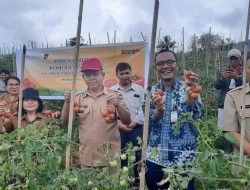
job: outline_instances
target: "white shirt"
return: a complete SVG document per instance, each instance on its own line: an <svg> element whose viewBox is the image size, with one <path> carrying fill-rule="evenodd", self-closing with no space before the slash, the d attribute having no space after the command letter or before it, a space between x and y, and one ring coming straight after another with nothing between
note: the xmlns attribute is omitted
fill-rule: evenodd
<svg viewBox="0 0 250 190"><path fill-rule="evenodd" d="M0 87L1 89L5 88L5 82L4 81L0 79ZM7 93L1 92L0 93L0 97L5 95Z"/></svg>
<svg viewBox="0 0 250 190"><path fill-rule="evenodd" d="M129 109L131 116L131 120L136 123L139 124L143 125L144 123L144 114L142 108L143 103L144 105L144 97L145 93L144 89L140 86L134 83L132 83L131 88L127 89L129 90L125 90L119 85L121 84L117 84L111 87L112 90L114 90L118 91L122 94L125 101Z"/></svg>

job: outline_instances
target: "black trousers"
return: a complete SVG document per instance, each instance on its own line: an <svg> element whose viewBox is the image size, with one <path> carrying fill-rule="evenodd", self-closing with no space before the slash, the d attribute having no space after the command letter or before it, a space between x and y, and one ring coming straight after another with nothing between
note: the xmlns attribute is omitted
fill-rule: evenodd
<svg viewBox="0 0 250 190"><path fill-rule="evenodd" d="M132 143L133 146L138 146L138 147L142 146L138 144L137 136L138 138L139 136L142 140L143 134L143 125L138 125L137 123L137 126L130 132L125 132L121 130L120 129L121 142L121 146L122 152L126 152L126 145L130 143ZM135 159L134 164L134 168L135 182L136 186L140 187L139 186L140 181L139 178L139 172L138 163L140 162L141 158L141 150L139 150L135 152L136 161ZM128 156L126 160L121 160L121 167L128 166Z"/></svg>

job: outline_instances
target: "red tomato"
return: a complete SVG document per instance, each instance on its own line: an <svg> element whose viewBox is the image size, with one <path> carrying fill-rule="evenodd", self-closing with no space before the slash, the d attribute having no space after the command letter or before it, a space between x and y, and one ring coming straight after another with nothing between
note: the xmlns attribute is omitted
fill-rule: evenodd
<svg viewBox="0 0 250 190"><path fill-rule="evenodd" d="M196 87L195 85L194 91L197 93L201 93L202 91L202 86L198 85Z"/></svg>
<svg viewBox="0 0 250 190"><path fill-rule="evenodd" d="M108 111L107 110L103 112L101 112L101 114L103 117L107 117L108 115Z"/></svg>
<svg viewBox="0 0 250 190"><path fill-rule="evenodd" d="M110 117L109 118L109 114L107 117L105 117L106 122L111 122L112 121Z"/></svg>
<svg viewBox="0 0 250 190"><path fill-rule="evenodd" d="M35 88L34 82L33 84L28 78L26 78L22 81L24 81L24 88Z"/></svg>
<svg viewBox="0 0 250 190"><path fill-rule="evenodd" d="M105 80L104 85L106 88L109 88L117 84L118 83L116 79L107 79L109 80Z"/></svg>
<svg viewBox="0 0 250 190"><path fill-rule="evenodd" d="M156 94L160 96L163 96L164 94L162 90L161 89L157 89Z"/></svg>
<svg viewBox="0 0 250 190"><path fill-rule="evenodd" d="M192 72L190 71L186 71L185 73L185 77L188 79L190 79L190 76L192 76Z"/></svg>
<svg viewBox="0 0 250 190"><path fill-rule="evenodd" d="M108 105L107 109L108 113L115 113L115 106L111 105Z"/></svg>
<svg viewBox="0 0 250 190"><path fill-rule="evenodd" d="M199 94L194 92L191 94L191 98L194 100L196 100L198 98Z"/></svg>
<svg viewBox="0 0 250 190"><path fill-rule="evenodd" d="M143 87L144 87L144 77L135 75L131 77L132 81L133 82Z"/></svg>
<svg viewBox="0 0 250 190"><path fill-rule="evenodd" d="M73 112L75 113L79 113L79 109L81 109L77 106L73 108Z"/></svg>
<svg viewBox="0 0 250 190"><path fill-rule="evenodd" d="M114 120L115 116L112 112L111 114L109 114L110 119L113 120Z"/></svg>
<svg viewBox="0 0 250 190"><path fill-rule="evenodd" d="M5 114L5 112L0 112L0 117L4 116Z"/></svg>

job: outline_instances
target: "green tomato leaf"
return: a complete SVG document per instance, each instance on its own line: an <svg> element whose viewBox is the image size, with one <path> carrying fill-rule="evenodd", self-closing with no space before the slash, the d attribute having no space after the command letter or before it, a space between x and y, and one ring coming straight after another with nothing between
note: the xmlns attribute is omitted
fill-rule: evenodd
<svg viewBox="0 0 250 190"><path fill-rule="evenodd" d="M227 133L225 133L224 136L227 140L233 143L240 143L240 142L234 135Z"/></svg>

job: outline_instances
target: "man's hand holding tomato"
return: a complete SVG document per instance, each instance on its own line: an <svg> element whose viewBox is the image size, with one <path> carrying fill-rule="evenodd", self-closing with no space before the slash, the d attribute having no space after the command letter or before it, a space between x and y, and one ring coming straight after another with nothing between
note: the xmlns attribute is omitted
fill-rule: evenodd
<svg viewBox="0 0 250 190"><path fill-rule="evenodd" d="M119 124L119 129L125 132L130 132L134 129L132 128L128 125L126 125L119 121L118 126Z"/></svg>
<svg viewBox="0 0 250 190"><path fill-rule="evenodd" d="M185 82L188 102L191 104L192 102L198 98L199 94L200 93L202 89L198 89L200 90L196 92L195 90L196 87L202 88L201 87L199 84L199 75L191 71L188 71L184 70L184 72ZM195 91L193 94L192 91L193 90ZM194 94L195 93L197 94Z"/></svg>
<svg viewBox="0 0 250 190"><path fill-rule="evenodd" d="M156 94L153 96L152 100L155 106L154 114L155 118L155 119L159 119L164 111L165 107L165 99L163 95L163 93L161 89L157 89Z"/></svg>

